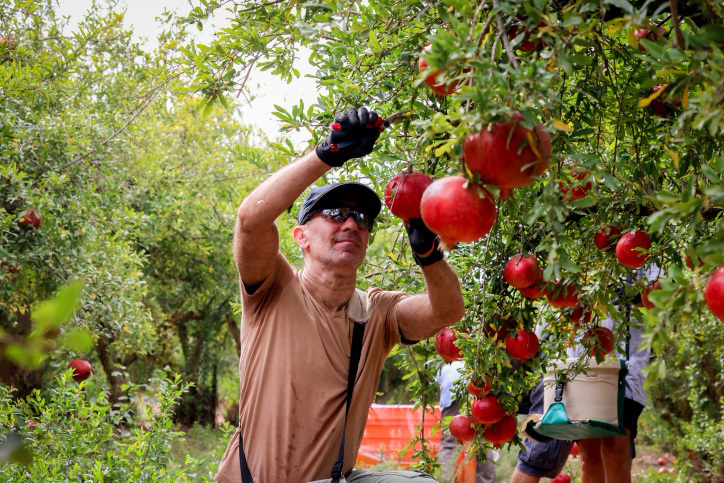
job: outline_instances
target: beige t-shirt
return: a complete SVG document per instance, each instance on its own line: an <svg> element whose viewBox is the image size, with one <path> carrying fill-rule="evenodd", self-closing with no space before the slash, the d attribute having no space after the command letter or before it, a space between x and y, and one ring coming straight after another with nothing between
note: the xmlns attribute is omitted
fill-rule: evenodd
<svg viewBox="0 0 724 483"><path fill-rule="evenodd" d="M347 308L333 313L306 289L300 276L279 253L273 272L251 297L242 286L242 308L240 379L240 426L244 441L244 452L255 483L278 482L305 482L328 478L337 457L343 429L353 323L347 316ZM370 289L368 293L371 314L365 330L358 371L346 429L345 451L343 475L353 468L363 435L369 408L374 399L384 361L394 345L400 342L401 336L393 308L407 294ZM238 429L228 446L215 479L223 483L241 483L238 449L239 433Z"/></svg>

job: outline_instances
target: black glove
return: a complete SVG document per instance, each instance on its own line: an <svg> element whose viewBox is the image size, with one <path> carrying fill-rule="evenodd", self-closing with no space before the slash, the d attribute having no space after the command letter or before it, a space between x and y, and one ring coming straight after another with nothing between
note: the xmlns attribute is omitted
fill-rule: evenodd
<svg viewBox="0 0 724 483"><path fill-rule="evenodd" d="M428 266L444 258L442 251L439 248L439 242L438 238L424 223L422 219L418 218L414 218L405 221L404 225L408 235L414 258L417 264L422 267Z"/></svg>
<svg viewBox="0 0 724 483"><path fill-rule="evenodd" d="M316 148L316 153L321 160L332 167L340 167L349 159L363 157L373 151L375 141L379 138L383 122L376 112L369 112L365 107L359 109L349 108L346 113L338 114L335 118L335 127L339 126L339 130L332 129L326 140Z"/></svg>

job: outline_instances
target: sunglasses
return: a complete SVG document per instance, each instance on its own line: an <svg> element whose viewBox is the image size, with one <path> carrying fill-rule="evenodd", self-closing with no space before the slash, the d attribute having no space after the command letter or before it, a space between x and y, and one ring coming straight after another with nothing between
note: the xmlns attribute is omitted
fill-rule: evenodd
<svg viewBox="0 0 724 483"><path fill-rule="evenodd" d="M344 223L348 218L352 217L357 225L359 227L371 231L373 226L374 219L368 215L350 208L343 207L341 208L329 208L314 212L315 213L310 214L305 222L315 214L320 213L322 218L327 219L339 224Z"/></svg>

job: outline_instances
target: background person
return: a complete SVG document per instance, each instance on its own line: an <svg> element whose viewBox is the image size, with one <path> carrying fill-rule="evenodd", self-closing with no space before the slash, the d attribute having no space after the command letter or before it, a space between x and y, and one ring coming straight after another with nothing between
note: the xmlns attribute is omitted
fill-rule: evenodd
<svg viewBox="0 0 724 483"><path fill-rule="evenodd" d="M380 121L376 113L352 108L334 119L339 125L318 148L270 176L241 203L235 227L234 254L239 275L242 306L240 374L240 425L230 441L215 478L217 482L238 483L244 467L256 483L277 482L305 482L330 478L344 437L342 474L356 482L432 480L429 476L414 472L390 472L386 474L352 471L384 361L395 343L420 341L461 319L465 309L457 275L444 260L435 236L414 219L407 227L414 253L429 255L415 257L425 279L426 293L413 295L370 288L366 293L356 290L357 269L363 264L372 225L382 206L375 192L359 183L341 183L312 190L302 207L292 235L304 254L304 268L297 272L279 251L279 236L275 221L308 187L333 167L370 153L379 134ZM366 324L351 406L345 423L345 411L352 336L356 325L350 314L363 312Z"/></svg>

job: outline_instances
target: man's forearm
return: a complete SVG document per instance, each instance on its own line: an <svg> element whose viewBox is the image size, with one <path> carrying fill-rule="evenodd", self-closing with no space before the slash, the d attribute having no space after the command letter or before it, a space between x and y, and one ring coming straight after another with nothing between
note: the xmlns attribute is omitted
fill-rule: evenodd
<svg viewBox="0 0 724 483"><path fill-rule="evenodd" d="M310 152L275 173L255 189L242 203L239 209L239 217L248 227L268 225L272 224L284 211L288 209L307 188L329 170L330 166L321 161L314 150Z"/></svg>
<svg viewBox="0 0 724 483"><path fill-rule="evenodd" d="M432 311L440 320L443 326L447 326L455 323L461 319L465 312L465 307L460 284L459 279L456 273L444 259L431 265L422 268L422 270L426 285L426 291L429 298Z"/></svg>

